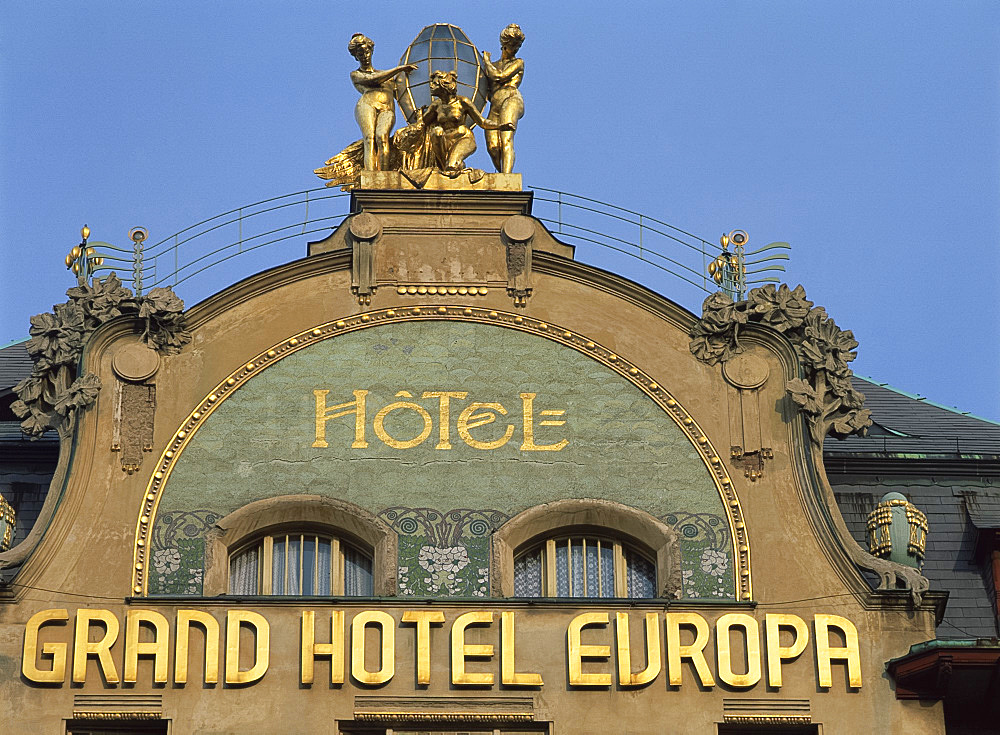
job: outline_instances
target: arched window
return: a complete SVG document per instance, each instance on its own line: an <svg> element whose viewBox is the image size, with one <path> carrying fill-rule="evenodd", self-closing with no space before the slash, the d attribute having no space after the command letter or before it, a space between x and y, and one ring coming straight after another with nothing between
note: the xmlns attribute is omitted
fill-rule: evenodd
<svg viewBox="0 0 1000 735"><path fill-rule="evenodd" d="M557 536L533 545L515 555L513 567L513 593L515 597L608 597L651 598L656 596L656 563L632 545L610 537L582 533Z"/></svg>
<svg viewBox="0 0 1000 735"><path fill-rule="evenodd" d="M387 524L362 508L345 501L310 495L290 495L256 501L234 511L218 521L205 537L206 551L204 594L335 596L392 596L396 594L397 556L397 536Z"/></svg>
<svg viewBox="0 0 1000 735"><path fill-rule="evenodd" d="M494 532L491 579L493 596L502 597L573 597L678 598L681 589L680 548L676 533L661 521L641 510L603 499L564 499L529 508L510 519Z"/></svg>
<svg viewBox="0 0 1000 735"><path fill-rule="evenodd" d="M237 595L369 596L373 594L373 564L372 555L349 543L340 539L312 531L293 530L270 534L240 549L230 557L229 593Z"/></svg>

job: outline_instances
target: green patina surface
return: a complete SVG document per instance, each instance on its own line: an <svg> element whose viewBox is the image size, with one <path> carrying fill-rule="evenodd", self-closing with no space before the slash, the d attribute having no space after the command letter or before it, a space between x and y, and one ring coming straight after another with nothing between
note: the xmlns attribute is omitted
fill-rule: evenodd
<svg viewBox="0 0 1000 735"><path fill-rule="evenodd" d="M204 534L218 518L258 499L299 493L323 495L350 501L384 518L400 535L400 593L418 596L479 595L487 592L489 534L509 517L538 504L562 498L608 498L646 511L678 529L682 541L684 596L730 597L733 587L732 550L723 505L706 467L682 431L649 397L613 371L581 353L541 337L488 324L430 321L376 326L322 341L283 359L246 383L223 403L190 440L165 487L154 529L150 593L201 593ZM434 422L428 439L411 449L392 448L378 438L372 426L378 410L398 400L422 406ZM367 390L366 448L355 448L355 414L326 421L326 448L315 447L316 390L328 390L327 406L353 401L354 390ZM490 450L470 448L455 428L461 411L473 401L500 403L509 413L470 431L479 442L497 439L513 424L513 437L502 447ZM383 421L386 432L400 441L419 436L426 420L410 407L390 412ZM535 444L569 443L560 451L523 451L522 393L535 393ZM425 391L466 391L466 399L450 399L450 449L439 449L440 399L421 397ZM566 421L562 426L541 426L545 418ZM544 410L565 410L564 416L541 416Z"/></svg>

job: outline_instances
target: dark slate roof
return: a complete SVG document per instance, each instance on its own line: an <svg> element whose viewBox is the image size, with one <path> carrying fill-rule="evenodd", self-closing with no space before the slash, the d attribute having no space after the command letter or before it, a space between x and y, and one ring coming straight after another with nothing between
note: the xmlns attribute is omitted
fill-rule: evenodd
<svg viewBox="0 0 1000 735"><path fill-rule="evenodd" d="M966 497L966 507L971 522L978 530L989 530L1000 529L1000 497L991 495L975 494Z"/></svg>
<svg viewBox="0 0 1000 735"><path fill-rule="evenodd" d="M824 444L824 453L829 457L856 455L893 455L916 459L920 457L1000 459L1000 423L981 418L933 403L924 398L908 394L884 384L855 376L852 380L854 387L866 396L865 407L871 410L874 424L866 438L852 437L845 440L827 439Z"/></svg>
<svg viewBox="0 0 1000 735"><path fill-rule="evenodd" d="M970 522L968 509L978 500L989 498L990 503L1000 503L1000 488L980 487L972 480L946 486L924 481L920 484L908 483L902 478L896 479L893 484L873 482L864 484L841 483L831 478L837 500L846 523L856 541L867 550L868 546L866 523L867 516L884 494L891 491L902 492L920 509L926 513L929 525L923 573L930 581L931 589L949 591L949 597L944 618L937 632L940 638L958 638L997 637L997 623L989 591L989 564L984 565L974 556L979 536L977 528Z"/></svg>
<svg viewBox="0 0 1000 735"><path fill-rule="evenodd" d="M31 373L33 363L26 349L27 340L22 340L0 347L0 396L8 392L15 385Z"/></svg>

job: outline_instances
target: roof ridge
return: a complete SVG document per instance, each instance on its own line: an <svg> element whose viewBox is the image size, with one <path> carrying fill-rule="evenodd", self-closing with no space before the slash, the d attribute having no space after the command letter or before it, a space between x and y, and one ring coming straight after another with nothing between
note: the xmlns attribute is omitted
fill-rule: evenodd
<svg viewBox="0 0 1000 735"><path fill-rule="evenodd" d="M6 344L0 345L0 350L7 349L5 348L11 347L17 344L27 342L29 338L23 338L21 339L16 339Z"/></svg>
<svg viewBox="0 0 1000 735"><path fill-rule="evenodd" d="M951 413L985 422L996 426L1000 426L1000 421L995 420L980 416L966 411L962 411L957 408L938 403L918 394L913 394L871 377L854 374L856 378L868 382L897 394L931 406L945 410Z"/></svg>

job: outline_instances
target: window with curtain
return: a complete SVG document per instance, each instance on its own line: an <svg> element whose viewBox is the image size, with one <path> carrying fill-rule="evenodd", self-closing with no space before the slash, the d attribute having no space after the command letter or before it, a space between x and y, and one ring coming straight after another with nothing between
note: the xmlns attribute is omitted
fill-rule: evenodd
<svg viewBox="0 0 1000 735"><path fill-rule="evenodd" d="M360 549L337 538L313 532L290 531L268 535L249 545L242 548L230 557L230 594L243 595L359 596L371 596L373 592L372 557Z"/></svg>
<svg viewBox="0 0 1000 735"><path fill-rule="evenodd" d="M594 597L651 598L656 596L656 565L647 555L625 542L614 538L584 535L554 537L533 545L514 556L514 597Z"/></svg>

